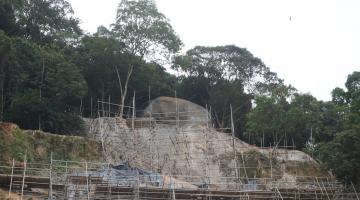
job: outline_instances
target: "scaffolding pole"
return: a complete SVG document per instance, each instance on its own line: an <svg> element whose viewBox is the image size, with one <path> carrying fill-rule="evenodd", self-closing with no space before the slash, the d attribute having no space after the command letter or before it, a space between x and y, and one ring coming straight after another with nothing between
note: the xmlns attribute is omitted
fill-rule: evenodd
<svg viewBox="0 0 360 200"><path fill-rule="evenodd" d="M132 129L134 132L134 126L135 112L135 92L134 90L133 99L133 103L132 101L133 106L132 113Z"/></svg>
<svg viewBox="0 0 360 200"><path fill-rule="evenodd" d="M24 159L24 167L22 180L21 191L21 196L20 200L24 199L23 198L24 192L25 180L27 165L27 154L25 154Z"/></svg>
<svg viewBox="0 0 360 200"><path fill-rule="evenodd" d="M231 123L231 129L232 139L232 143L234 158L234 163L235 175L239 181L239 173L237 163L237 154L235 146L235 132L234 128L233 113L232 106L230 103L230 107Z"/></svg>
<svg viewBox="0 0 360 200"><path fill-rule="evenodd" d="M359 197L355 188L353 184L353 182L351 182L351 185L354 191L355 195L357 199L358 200L359 200Z"/></svg>
<svg viewBox="0 0 360 200"><path fill-rule="evenodd" d="M88 168L88 164L86 160L85 164L86 176L86 186L87 196L87 200L91 199L90 198L89 181Z"/></svg>
<svg viewBox="0 0 360 200"><path fill-rule="evenodd" d="M11 174L11 176L9 188L9 196L8 194L10 200L11 197L12 187L13 180L14 170L15 161L13 157L12 161Z"/></svg>
<svg viewBox="0 0 360 200"><path fill-rule="evenodd" d="M50 155L50 159L49 174L49 199L52 200L52 195L53 197L52 192L52 172L53 158L53 154L51 151Z"/></svg>

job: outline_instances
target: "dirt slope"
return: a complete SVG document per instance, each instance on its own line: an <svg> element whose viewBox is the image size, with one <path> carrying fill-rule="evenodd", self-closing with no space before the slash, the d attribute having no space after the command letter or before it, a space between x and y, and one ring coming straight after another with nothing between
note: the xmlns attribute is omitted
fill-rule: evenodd
<svg viewBox="0 0 360 200"><path fill-rule="evenodd" d="M205 109L185 100L178 100L174 104L174 98L170 99L166 97L151 103L153 108L147 108L145 113L155 121L144 126L137 126L134 130L128 126L124 119L114 118L86 119L89 129L89 136L101 142L108 162L117 163L128 161L134 166L145 169L173 175L199 185L217 183L234 183L236 177L242 177L241 181L245 182L255 178L268 178L272 180L287 180L296 181L296 176L330 176L311 157L301 151L291 150L282 150L262 149L248 144L238 139L233 140L232 136L226 133L217 131L209 126L208 119L206 115L179 119L179 123L173 123L174 115L168 115L174 112L172 105L181 105L184 114L188 111L187 115L191 115L192 110L186 108L196 108L196 113L207 113ZM150 118L142 118L138 120L148 121ZM191 123L181 122L190 119ZM172 120L172 123L168 123L164 120ZM155 112L150 115L149 110ZM153 115L156 111L158 116ZM165 101L165 105L161 104Z"/></svg>

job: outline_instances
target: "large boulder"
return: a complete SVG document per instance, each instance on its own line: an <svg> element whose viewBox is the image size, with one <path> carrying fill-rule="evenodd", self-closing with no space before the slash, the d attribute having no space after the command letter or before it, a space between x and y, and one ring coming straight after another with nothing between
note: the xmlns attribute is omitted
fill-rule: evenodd
<svg viewBox="0 0 360 200"><path fill-rule="evenodd" d="M203 125L208 122L208 111L201 106L186 100L172 97L158 97L152 101L144 111L144 117L151 117L156 120L156 123L165 124L176 124L183 125L187 125L191 124L192 125L196 124Z"/></svg>

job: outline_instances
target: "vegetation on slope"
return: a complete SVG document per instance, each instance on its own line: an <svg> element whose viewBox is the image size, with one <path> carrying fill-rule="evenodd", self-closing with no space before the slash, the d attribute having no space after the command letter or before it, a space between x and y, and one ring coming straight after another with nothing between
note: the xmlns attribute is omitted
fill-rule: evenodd
<svg viewBox="0 0 360 200"><path fill-rule="evenodd" d="M282 161L274 158L270 161L269 155L264 154L255 150L250 150L242 153L237 152L237 158L238 156L237 165L238 169L237 173L243 178L242 182L259 178L274 178L275 180L283 178L285 174L292 177L303 177L304 179L308 178L317 177L330 177L331 175L318 163L312 160L306 161ZM233 159L233 155L228 154L220 156L220 162L222 173L227 176L236 177L233 167L235 163L229 162ZM245 163L246 168L243 167L243 163Z"/></svg>
<svg viewBox="0 0 360 200"><path fill-rule="evenodd" d="M26 153L29 162L49 163L51 152L53 155L53 159L63 160L88 161L102 161L101 149L101 145L97 142L93 140L77 136L65 136L52 134L39 131L26 131L19 128L14 124L8 123L0 123L0 161L11 161L13 158L18 161L23 161Z"/></svg>

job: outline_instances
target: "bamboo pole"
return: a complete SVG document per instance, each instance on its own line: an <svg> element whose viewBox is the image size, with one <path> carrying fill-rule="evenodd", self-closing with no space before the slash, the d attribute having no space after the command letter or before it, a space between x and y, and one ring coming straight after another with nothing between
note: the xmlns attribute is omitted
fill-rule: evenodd
<svg viewBox="0 0 360 200"><path fill-rule="evenodd" d="M176 110L176 127L178 130L179 126L179 115L178 104L177 93L175 89L175 96Z"/></svg>
<svg viewBox="0 0 360 200"><path fill-rule="evenodd" d="M209 128L209 121L208 108L207 103L206 105L206 127Z"/></svg>
<svg viewBox="0 0 360 200"><path fill-rule="evenodd" d="M112 196L112 190L111 183L107 183L108 187L108 196L107 194L108 198L109 199L113 199L111 198ZM110 163L107 163L107 168L108 172L107 170L107 176L109 180L110 174Z"/></svg>
<svg viewBox="0 0 360 200"><path fill-rule="evenodd" d="M135 89L134 91L133 98L133 102L132 117L132 130L134 130L134 126L135 112Z"/></svg>
<svg viewBox="0 0 360 200"><path fill-rule="evenodd" d="M172 190L172 200L176 200L176 198L175 189L173 185Z"/></svg>
<svg viewBox="0 0 360 200"><path fill-rule="evenodd" d="M151 170L154 170L154 166L152 165L154 165L153 161L154 157L153 153L154 155L154 137L152 129L152 112L151 95L151 88L149 85L148 90L148 104L150 108L149 119L149 125L150 141L151 139L150 144L150 154L151 152L150 166Z"/></svg>
<svg viewBox="0 0 360 200"><path fill-rule="evenodd" d="M210 123L212 124L210 124L212 129L213 127L214 129L214 126L212 118L212 108L210 105L209 111L210 115L209 113L210 117L209 115L210 119Z"/></svg>
<svg viewBox="0 0 360 200"><path fill-rule="evenodd" d="M248 183L249 181L249 177L248 177L245 165L245 161L243 155L242 151L241 153L240 151L241 155L243 168L245 175L245 176L247 180Z"/></svg>
<svg viewBox="0 0 360 200"><path fill-rule="evenodd" d="M91 95L90 102L90 118L92 118L93 110L93 100Z"/></svg>
<svg viewBox="0 0 360 200"><path fill-rule="evenodd" d="M231 122L231 126L232 142L233 152L234 156L234 160L235 176L236 176L238 180L239 178L239 173L237 163L237 153L235 147L235 135L234 131L235 132L234 128L233 113L232 106L230 103L230 108Z"/></svg>
<svg viewBox="0 0 360 200"><path fill-rule="evenodd" d="M326 195L328 199L329 200L330 200L330 198L328 194L327 190L323 182L321 182L324 189Z"/></svg>
<svg viewBox="0 0 360 200"><path fill-rule="evenodd" d="M5 73L1 72L1 80L0 78L1 82L1 101L0 114L1 112L0 118L0 122L4 121L3 120L4 110L4 78L5 80L4 74Z"/></svg>
<svg viewBox="0 0 360 200"><path fill-rule="evenodd" d="M14 168L15 162L14 157L12 160L11 175L10 183L9 188L9 200L11 198L12 186L14 172Z"/></svg>
<svg viewBox="0 0 360 200"><path fill-rule="evenodd" d="M97 113L99 119L100 117L100 103L98 97L97 99Z"/></svg>
<svg viewBox="0 0 360 200"><path fill-rule="evenodd" d="M111 98L109 94L108 101L108 115L109 119L111 116L110 111L111 113Z"/></svg>
<svg viewBox="0 0 360 200"><path fill-rule="evenodd" d="M87 194L87 200L91 199L90 198L89 186L88 171L88 164L86 160L85 164L86 176L86 180L87 188L86 186Z"/></svg>
<svg viewBox="0 0 360 200"><path fill-rule="evenodd" d="M355 188L353 184L353 182L351 182L352 187L355 193L357 200L359 200L359 197Z"/></svg>
<svg viewBox="0 0 360 200"><path fill-rule="evenodd" d="M101 105L102 117L106 117L104 105L104 100L105 102L104 97L104 95L102 95L101 101Z"/></svg>
<svg viewBox="0 0 360 200"><path fill-rule="evenodd" d="M69 162L65 161L65 195L64 195L66 200L67 198L68 200L68 180L69 182L68 173L68 163Z"/></svg>
<svg viewBox="0 0 360 200"><path fill-rule="evenodd" d="M52 171L53 159L53 155L52 151L50 155L50 159L49 174L49 199L52 200L52 195L53 197L52 192Z"/></svg>
<svg viewBox="0 0 360 200"><path fill-rule="evenodd" d="M20 200L24 199L23 198L24 188L25 184L25 180L27 165L27 154L25 154L24 159L24 165L23 176L22 181L21 192L21 196Z"/></svg>
<svg viewBox="0 0 360 200"><path fill-rule="evenodd" d="M140 196L139 194L140 190L139 188L140 186L140 182L138 169L136 169L136 182L135 186L136 184L135 195L135 200L139 200Z"/></svg>

